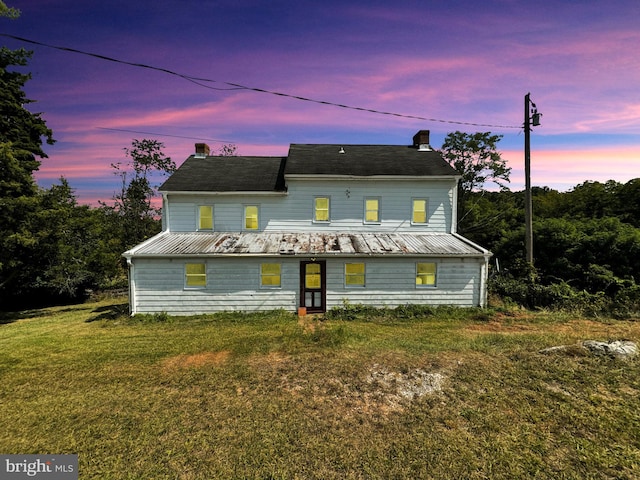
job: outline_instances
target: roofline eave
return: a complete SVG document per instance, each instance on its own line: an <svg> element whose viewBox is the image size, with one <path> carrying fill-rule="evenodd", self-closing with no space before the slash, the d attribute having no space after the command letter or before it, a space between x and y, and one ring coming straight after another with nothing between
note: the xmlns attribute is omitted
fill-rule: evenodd
<svg viewBox="0 0 640 480"><path fill-rule="evenodd" d="M462 176L458 174L453 175L371 175L367 176L357 175L316 174L285 174L285 180L309 180L313 181L340 180L364 180L383 181L396 180L405 181L426 180L447 181L458 180L462 178Z"/></svg>
<svg viewBox="0 0 640 480"><path fill-rule="evenodd" d="M195 253L173 254L144 254L136 255L135 253L125 252L124 256L128 259L156 259L197 258L220 258L245 257L258 258L262 257L277 258L293 258L297 257L302 258L312 257L325 259L328 258L388 258L392 257L397 258L408 257L413 258L417 257L438 259L439 258L475 258L473 259L487 258L487 254L480 252L476 254L457 254L445 253L439 254L431 253L427 254L421 253L377 253L373 254L361 253L355 253L351 254L342 252L338 253L324 252L274 253ZM488 256L491 256L490 251Z"/></svg>
<svg viewBox="0 0 640 480"><path fill-rule="evenodd" d="M287 196L288 194L287 190L281 191L207 191L205 190L189 191L159 190L159 193L170 195L174 195L195 196L199 195L216 196L228 195L239 196L255 195L268 196Z"/></svg>

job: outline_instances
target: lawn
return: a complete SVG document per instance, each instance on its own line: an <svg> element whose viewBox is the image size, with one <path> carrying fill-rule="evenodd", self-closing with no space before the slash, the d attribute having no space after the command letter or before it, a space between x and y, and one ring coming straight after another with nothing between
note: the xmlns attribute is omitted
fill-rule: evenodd
<svg viewBox="0 0 640 480"><path fill-rule="evenodd" d="M80 479L391 479L640 478L640 360L622 361L589 355L578 347L553 355L539 353L542 348L585 340L640 339L640 322L581 319L559 314L445 309L413 318L367 315L348 320L303 318L282 312L249 315L231 314L185 318L156 317L128 318L124 298L0 316L0 454L78 453Z"/></svg>

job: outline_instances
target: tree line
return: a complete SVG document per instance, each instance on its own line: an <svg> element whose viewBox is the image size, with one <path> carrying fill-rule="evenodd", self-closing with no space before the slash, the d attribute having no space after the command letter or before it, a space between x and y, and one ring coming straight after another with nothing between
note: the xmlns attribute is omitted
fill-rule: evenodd
<svg viewBox="0 0 640 480"><path fill-rule="evenodd" d="M31 53L23 49L12 50L2 47L0 51L0 309L5 310L81 300L95 290L127 289L127 267L120 254L161 230L160 211L154 207L154 180L175 170L175 163L163 153L163 144L157 140L135 139L124 151L124 159L111 165L121 185L109 204L103 201L97 208L79 204L67 179L47 189L37 186L34 176L46 154L42 145L56 142L40 113L31 113L27 108L32 102L23 92L30 75L16 71L16 67L26 67ZM510 170L497 149L501 136L485 132L474 133L452 132L445 139L440 153L460 172L458 232L492 251L490 290L495 299L532 308L566 308L594 314L631 315L640 311L640 178L624 184L616 182L584 182L567 193L545 188L533 188L534 222L534 266L525 262L524 192L511 192L508 187ZM226 145L219 154L235 155L235 146Z"/></svg>
<svg viewBox="0 0 640 480"><path fill-rule="evenodd" d="M497 145L501 137L488 132L472 134L456 132L448 135L442 150L444 156L463 175L459 187L459 233L487 248L493 253L491 265L490 292L501 299L531 308L561 308L586 314L623 316L640 315L640 177L621 184L612 180L605 182L585 181L565 193L545 187L532 187L534 252L534 264L527 264L525 250L525 191L513 192L507 188L510 170L498 152ZM491 183L498 188L494 191L486 190Z"/></svg>
<svg viewBox="0 0 640 480"><path fill-rule="evenodd" d="M43 143L51 145L55 142L52 131L47 126L40 113L32 113L26 108L33 102L24 94L24 87L30 76L15 69L26 66L32 53L23 49L16 50L0 47L0 308L4 309L74 301L84 297L92 290L127 286L126 269L121 256L125 250L160 231L159 213L152 201L155 191L151 182L154 173L168 174L175 170L175 163L162 152L163 144L154 140L133 140L131 147L125 149L126 160L112 165L121 180L121 189L111 204L103 203L98 209L78 204L69 182L63 178L49 189L40 188L33 177L46 155Z"/></svg>

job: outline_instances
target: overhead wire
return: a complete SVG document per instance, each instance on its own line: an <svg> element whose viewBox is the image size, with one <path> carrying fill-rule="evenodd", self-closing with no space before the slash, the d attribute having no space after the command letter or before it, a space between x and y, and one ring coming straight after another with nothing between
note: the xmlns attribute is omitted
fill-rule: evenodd
<svg viewBox="0 0 640 480"><path fill-rule="evenodd" d="M181 78L204 88L219 91L226 91L243 90L283 97L306 102L375 114L432 122L459 125L508 129L522 129L522 126L488 124L448 120L384 111L370 108L348 105L270 90L256 87L252 87L236 83L191 76L168 69L137 62L131 62L73 48L54 45L4 33L0 33L1 36L28 43L49 48L88 56L98 59L135 67L154 70ZM228 86L223 88L211 86L205 83L217 83Z"/></svg>
<svg viewBox="0 0 640 480"><path fill-rule="evenodd" d="M105 127L94 127L101 130L121 132L134 133L145 135L162 136L185 139L206 141L222 143L236 143L230 140L225 140L206 138L195 137L161 133L149 132L130 129L126 129Z"/></svg>

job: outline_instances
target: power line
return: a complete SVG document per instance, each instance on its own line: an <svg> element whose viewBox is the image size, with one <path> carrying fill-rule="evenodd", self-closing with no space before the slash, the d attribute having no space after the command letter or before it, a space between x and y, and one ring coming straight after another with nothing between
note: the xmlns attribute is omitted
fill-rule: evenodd
<svg viewBox="0 0 640 480"><path fill-rule="evenodd" d="M522 126L487 124L447 120L390 112L367 108L354 106L327 101L259 88L246 86L241 84L191 76L160 67L153 66L141 63L131 62L68 47L57 46L8 34L0 33L1 36L28 43L58 50L85 55L99 59L140 68L153 70L179 77L204 88L219 91L244 90L273 95L307 102L376 114L425 121L458 125L513 129L521 129ZM228 86L224 88L207 85L205 83L218 83Z"/></svg>
<svg viewBox="0 0 640 480"><path fill-rule="evenodd" d="M225 140L214 139L185 136L170 134L159 133L140 131L128 129L123 129L103 127L94 127L101 130L124 132L129 133L135 133L144 135L161 136L186 139L208 141L220 143L226 143L228 144L237 142Z"/></svg>

